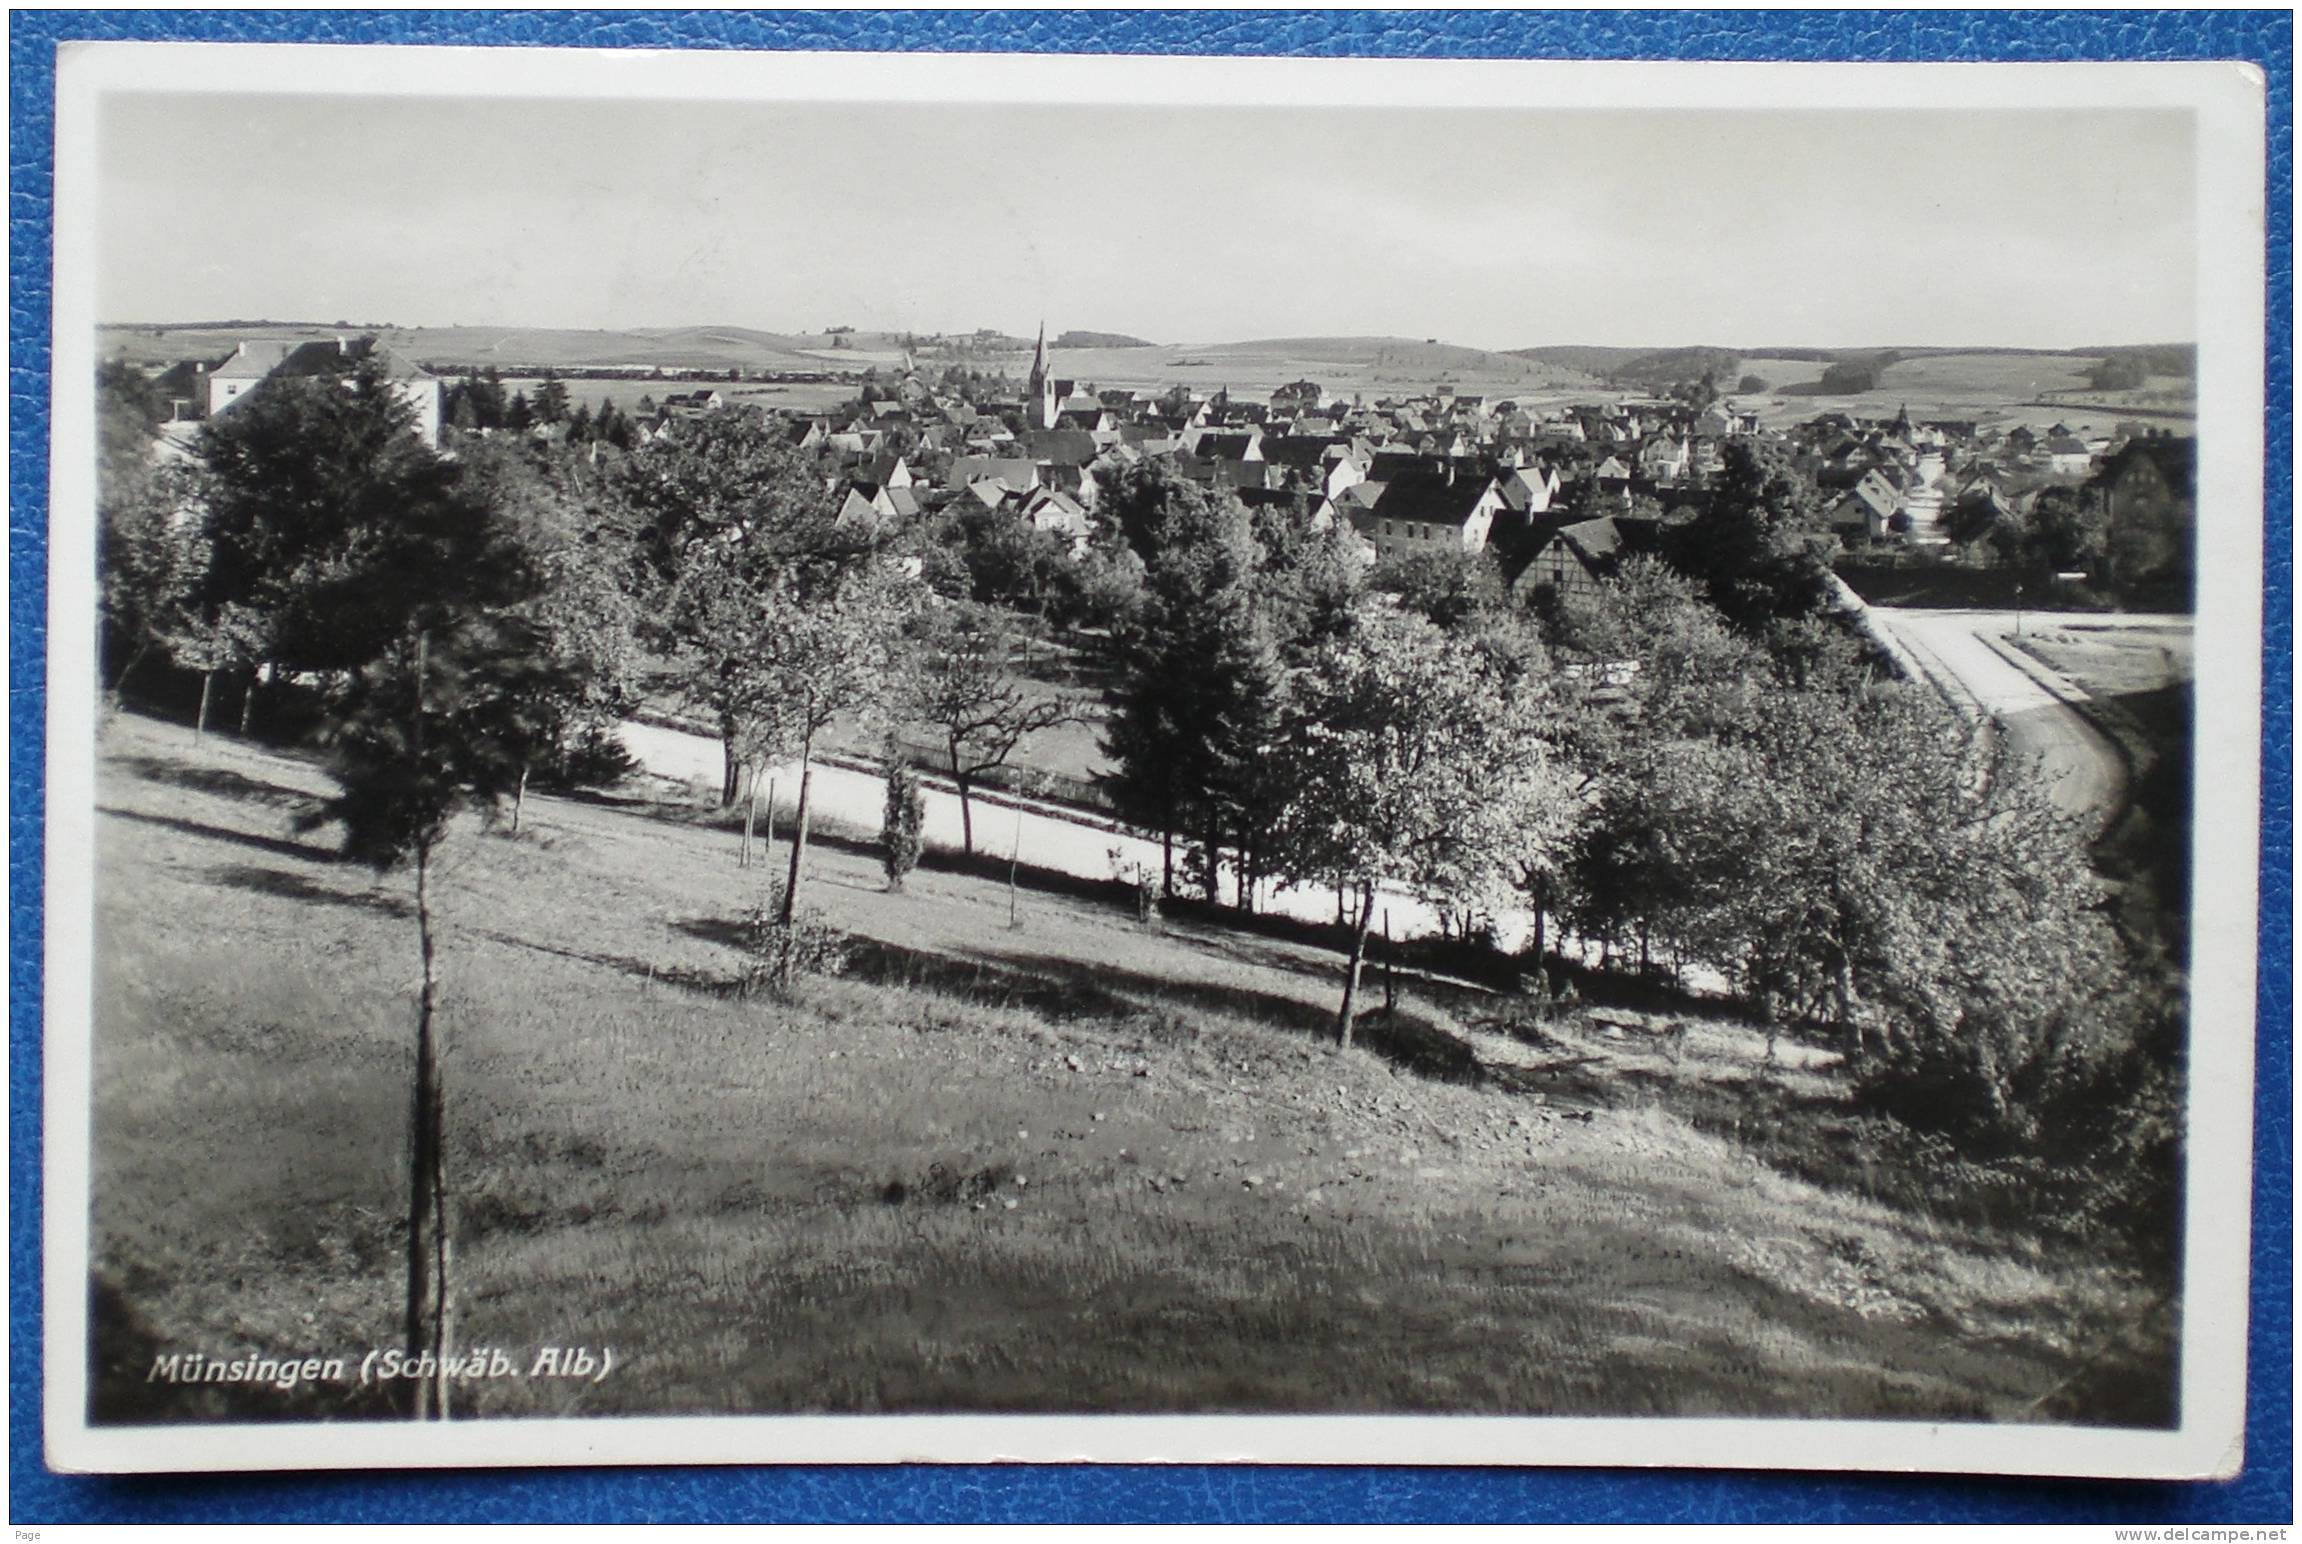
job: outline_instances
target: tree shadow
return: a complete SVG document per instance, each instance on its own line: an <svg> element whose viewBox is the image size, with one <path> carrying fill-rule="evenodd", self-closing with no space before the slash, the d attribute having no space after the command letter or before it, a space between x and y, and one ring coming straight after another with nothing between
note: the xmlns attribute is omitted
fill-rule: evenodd
<svg viewBox="0 0 2302 1544"><path fill-rule="evenodd" d="M336 852L283 838L266 836L179 817L154 814L117 807L99 805L96 813L166 829L192 836L253 848L273 855L317 863L335 864L340 858Z"/></svg>
<svg viewBox="0 0 2302 1544"><path fill-rule="evenodd" d="M137 754L107 755L106 763L146 781L284 809L313 804L315 797L306 791L250 777L227 768L189 765L153 756Z"/></svg>
<svg viewBox="0 0 2302 1544"><path fill-rule="evenodd" d="M1128 1016L1150 1007L1241 1016L1315 1040L1332 1039L1336 1015L1325 1007L1282 994L1240 986L1185 980L1126 969L1106 962L1089 963L1056 956L988 953L968 956L986 966L1041 982L1077 1012L1102 1016ZM1355 1041L1391 1064L1422 1077L1477 1084L1488 1080L1488 1072L1468 1043L1435 1024L1402 1011L1377 1009L1358 1016Z"/></svg>
<svg viewBox="0 0 2302 1544"><path fill-rule="evenodd" d="M377 891L361 892L343 890L317 883L299 874L253 865L233 865L210 870L210 876L218 883L235 888L293 900L368 910L403 918L412 916L413 908L405 899Z"/></svg>
<svg viewBox="0 0 2302 1544"><path fill-rule="evenodd" d="M473 928L470 933L495 943L616 971L648 984L659 984L687 992L721 998L741 996L742 984L737 978L691 968L665 966L652 961L544 943L489 929ZM692 935L740 948L743 941L736 923L717 919L697 919L675 925Z"/></svg>

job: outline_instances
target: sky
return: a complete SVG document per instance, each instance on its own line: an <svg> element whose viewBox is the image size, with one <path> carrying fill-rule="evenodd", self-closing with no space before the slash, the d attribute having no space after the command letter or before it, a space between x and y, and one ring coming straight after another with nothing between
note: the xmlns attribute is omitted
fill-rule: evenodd
<svg viewBox="0 0 2302 1544"><path fill-rule="evenodd" d="M504 100L136 94L107 97L99 121L98 317L111 323L260 318L364 323L610 328L717 324L796 332L834 326L923 331L1091 329L1176 344L1333 335L1400 335L1498 349L1558 344L1774 346L1983 345L2044 348L2190 340L2196 335L2194 134L2187 113L2083 110L1918 112L1299 109Z"/></svg>

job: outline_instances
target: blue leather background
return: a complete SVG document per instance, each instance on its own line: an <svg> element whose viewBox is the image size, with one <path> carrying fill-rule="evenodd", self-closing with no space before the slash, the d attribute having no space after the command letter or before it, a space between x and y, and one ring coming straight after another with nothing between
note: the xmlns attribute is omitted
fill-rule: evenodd
<svg viewBox="0 0 2302 1544"><path fill-rule="evenodd" d="M2290 12L17 12L10 20L10 1521L1540 1521L1554 1522L2291 1522L2292 1496L2291 529L2292 44ZM2267 566L2256 1250L2246 1474L2222 1486L1600 1471L1312 1470L1279 1468L773 1469L103 1480L52 1475L42 1466L39 1433L39 1101L44 539L54 44L76 37L568 46L1774 60L2248 59L2268 73L2270 119Z"/></svg>

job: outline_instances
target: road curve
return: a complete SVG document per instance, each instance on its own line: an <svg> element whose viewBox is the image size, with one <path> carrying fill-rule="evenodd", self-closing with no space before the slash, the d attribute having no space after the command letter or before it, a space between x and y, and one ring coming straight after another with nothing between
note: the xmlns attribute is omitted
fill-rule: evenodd
<svg viewBox="0 0 2302 1544"><path fill-rule="evenodd" d="M1869 616L1915 657L1931 683L1965 716L1993 723L2017 755L2036 761L2058 806L2075 814L2095 814L2107 823L2124 805L2128 779L2127 763L2120 749L2071 704L2084 698L2083 690L2014 648L2018 620L2013 612L1872 607Z"/></svg>

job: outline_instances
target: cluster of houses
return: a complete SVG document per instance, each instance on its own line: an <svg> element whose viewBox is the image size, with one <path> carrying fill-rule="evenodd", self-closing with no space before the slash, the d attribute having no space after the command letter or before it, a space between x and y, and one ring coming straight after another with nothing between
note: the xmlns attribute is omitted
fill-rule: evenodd
<svg viewBox="0 0 2302 1544"><path fill-rule="evenodd" d="M1179 475L1252 504L1283 507L1315 528L1340 530L1362 563L1429 553L1496 551L1515 595L1591 587L1627 554L1653 547L1662 524L1700 513L1732 443L1766 443L1813 478L1828 525L1850 545L1941 546L1943 511L1965 497L1988 498L2013 515L2044 486L2082 482L2119 458L2129 438L1950 421L1867 420L1836 412L1778 431L1730 402L1640 398L1540 407L1438 387L1413 397L1340 400L1309 380L1286 384L1263 401L1186 391L1101 390L1058 376L1042 330L1021 395L1009 383L961 384L906 366L838 414L788 419L793 445L818 457L844 520L885 524L956 506L1000 514L1083 548L1101 490L1117 466L1161 459ZM222 361L179 363L158 381L186 423L228 411L260 381L274 375L338 373L371 359L414 408L419 433L438 443L443 382L366 338L311 342L249 341ZM680 421L729 409L731 398L705 388L668 394L636 426L641 435L670 434Z"/></svg>
<svg viewBox="0 0 2302 1544"><path fill-rule="evenodd" d="M438 444L443 398L440 380L429 371L387 349L374 337L309 340L262 339L243 341L229 354L217 360L197 359L179 361L155 377L154 386L168 406L172 425L192 426L233 409L266 379L345 375L362 363L374 363L390 386L413 409L416 431L431 445Z"/></svg>
<svg viewBox="0 0 2302 1544"><path fill-rule="evenodd" d="M1912 421L1906 409L1890 420L1866 421L1841 413L1827 414L1795 427L1787 435L1825 498L1825 521L1852 546L1891 541L1922 548L1946 543L1940 520L1947 509L1969 498L1987 500L2001 517L2022 514L2044 488L2086 483L2130 443L2164 440L2169 437L2140 426L2124 425L2113 435L2058 424L2042 432L2021 424L1996 428L1971 421Z"/></svg>

